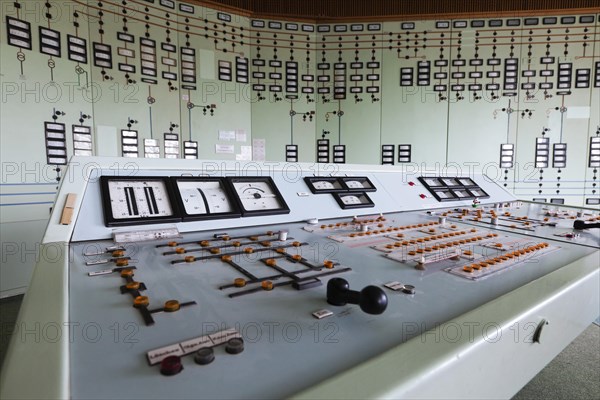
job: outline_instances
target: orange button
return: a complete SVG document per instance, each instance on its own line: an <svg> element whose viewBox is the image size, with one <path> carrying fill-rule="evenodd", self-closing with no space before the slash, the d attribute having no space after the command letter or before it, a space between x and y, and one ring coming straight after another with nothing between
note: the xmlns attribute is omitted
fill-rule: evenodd
<svg viewBox="0 0 600 400"><path fill-rule="evenodd" d="M149 298L146 296L137 296L134 300L133 306L137 308L146 307L149 305Z"/></svg>
<svg viewBox="0 0 600 400"><path fill-rule="evenodd" d="M234 286L237 287L244 287L246 284L246 280L242 278L238 278L234 279Z"/></svg>
<svg viewBox="0 0 600 400"><path fill-rule="evenodd" d="M273 267L277 265L277 263L275 259L271 258L267 259L266 258L265 263L268 267L269 266Z"/></svg>
<svg viewBox="0 0 600 400"><path fill-rule="evenodd" d="M174 312L179 310L180 308L180 303L176 300L169 300L165 302L164 307L164 311L167 312Z"/></svg>
<svg viewBox="0 0 600 400"><path fill-rule="evenodd" d="M116 259L115 262L116 266L121 267L127 266L129 265L129 261L126 259L122 259Z"/></svg>
<svg viewBox="0 0 600 400"><path fill-rule="evenodd" d="M132 277L134 274L134 270L130 268L126 268L128 269L121 270L120 275L125 278L128 277Z"/></svg>

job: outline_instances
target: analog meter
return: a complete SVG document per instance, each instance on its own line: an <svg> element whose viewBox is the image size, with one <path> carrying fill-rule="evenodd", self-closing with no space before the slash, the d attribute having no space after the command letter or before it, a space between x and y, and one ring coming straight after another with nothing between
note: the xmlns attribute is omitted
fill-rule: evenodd
<svg viewBox="0 0 600 400"><path fill-rule="evenodd" d="M286 214L290 212L289 208L272 179L269 177L233 177L229 179L238 201L243 216L282 214Z"/></svg>
<svg viewBox="0 0 600 400"><path fill-rule="evenodd" d="M219 177L173 177L172 180L174 188L178 195L177 199L184 221L188 221L208 219L235 218L240 216L239 208L233 199L233 194L225 178Z"/></svg>
<svg viewBox="0 0 600 400"><path fill-rule="evenodd" d="M377 190L368 177L342 177L341 180L346 187L350 190L355 191L369 192L373 192Z"/></svg>
<svg viewBox="0 0 600 400"><path fill-rule="evenodd" d="M172 193L168 179L163 177L116 177L102 176L100 180L104 210L104 217L106 226L145 224L169 222L177 222L181 219L174 202Z"/></svg>
<svg viewBox="0 0 600 400"><path fill-rule="evenodd" d="M334 193L333 195L335 199L339 205L342 209L365 208L374 207L374 204L367 194L363 192L349 192L347 193Z"/></svg>
<svg viewBox="0 0 600 400"><path fill-rule="evenodd" d="M304 177L305 182L313 194L338 192L347 190L343 186L339 177L325 177L312 176L308 177Z"/></svg>

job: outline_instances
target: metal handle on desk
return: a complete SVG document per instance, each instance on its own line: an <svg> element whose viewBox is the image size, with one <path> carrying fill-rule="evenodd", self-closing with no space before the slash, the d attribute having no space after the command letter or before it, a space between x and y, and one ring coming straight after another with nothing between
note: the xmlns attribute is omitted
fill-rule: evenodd
<svg viewBox="0 0 600 400"><path fill-rule="evenodd" d="M533 336L533 342L536 343L541 343L540 340L540 339L544 326L548 325L549 323L546 319L542 319L536 328L534 333Z"/></svg>

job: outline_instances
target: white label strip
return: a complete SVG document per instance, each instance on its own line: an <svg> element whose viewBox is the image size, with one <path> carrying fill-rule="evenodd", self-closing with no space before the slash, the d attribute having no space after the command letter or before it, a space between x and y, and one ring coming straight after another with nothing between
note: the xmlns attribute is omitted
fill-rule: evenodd
<svg viewBox="0 0 600 400"><path fill-rule="evenodd" d="M215 346L217 346L224 343L233 338L239 338L242 336L234 329L228 329L208 336L210 337L210 338L213 342Z"/></svg>
<svg viewBox="0 0 600 400"><path fill-rule="evenodd" d="M189 354L194 352L203 347L211 347L214 345L212 341L209 336L203 336L186 341L179 343L182 349L184 354Z"/></svg>
<svg viewBox="0 0 600 400"><path fill-rule="evenodd" d="M150 365L154 365L161 362L164 359L170 356L181 356L185 354L179 344L175 344L173 345L164 347L154 350L148 352L147 357Z"/></svg>
<svg viewBox="0 0 600 400"><path fill-rule="evenodd" d="M148 351L147 356L150 365L155 365L161 362L165 358L174 355L182 356L193 353L202 347L214 347L222 344L233 338L241 338L241 334L234 329L227 329L210 335L206 335L191 339L175 344Z"/></svg>

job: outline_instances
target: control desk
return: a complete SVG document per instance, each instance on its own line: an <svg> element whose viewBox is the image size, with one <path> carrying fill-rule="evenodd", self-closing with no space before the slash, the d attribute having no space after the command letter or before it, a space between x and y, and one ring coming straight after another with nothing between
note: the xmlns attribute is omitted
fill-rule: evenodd
<svg viewBox="0 0 600 400"><path fill-rule="evenodd" d="M2 398L356 398L511 397L599 315L599 210L520 201L482 174L448 175L402 171L399 167L139 159L73 158L65 175L40 250L40 259L24 302L2 372L0 391Z"/></svg>

